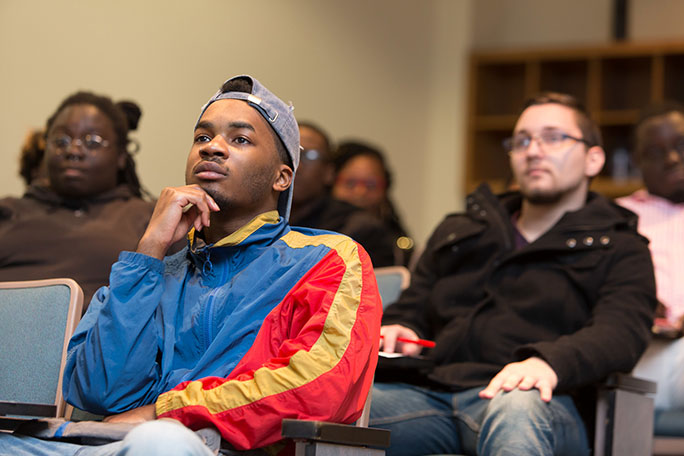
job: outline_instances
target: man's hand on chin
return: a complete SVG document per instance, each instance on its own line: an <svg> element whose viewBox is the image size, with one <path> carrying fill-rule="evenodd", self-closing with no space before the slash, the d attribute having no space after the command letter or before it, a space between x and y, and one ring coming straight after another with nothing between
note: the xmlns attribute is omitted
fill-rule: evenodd
<svg viewBox="0 0 684 456"><path fill-rule="evenodd" d="M150 404L118 414L107 416L103 421L111 423L121 423L138 424L156 419L156 411L155 404Z"/></svg>

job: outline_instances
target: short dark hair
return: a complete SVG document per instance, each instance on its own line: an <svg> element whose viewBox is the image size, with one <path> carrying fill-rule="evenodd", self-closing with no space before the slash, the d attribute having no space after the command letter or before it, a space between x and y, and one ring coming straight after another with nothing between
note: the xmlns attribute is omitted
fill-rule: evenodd
<svg viewBox="0 0 684 456"><path fill-rule="evenodd" d="M539 94L527 100L524 104L519 114L531 106L547 104L558 104L572 109L576 115L577 124L582 134L583 138L587 143L588 147L598 146L602 146L602 138L600 130L598 126L591 118L585 107L579 102L577 98L571 95L557 92L547 91Z"/></svg>
<svg viewBox="0 0 684 456"><path fill-rule="evenodd" d="M635 129L637 129L647 121L655 117L658 117L673 112L677 112L684 115L684 105L674 100L664 100L664 101L652 104L647 106L640 111L638 119L635 125Z"/></svg>
<svg viewBox="0 0 684 456"><path fill-rule="evenodd" d="M47 136L57 117L67 107L75 105L93 105L111 121L116 137L116 146L120 153L125 154L126 160L124 168L118 172L117 183L125 183L136 197L142 197L142 193L149 194L141 186L136 170L135 162L129 150L129 144L135 144L137 153L137 144L129 139L128 133L137 129L142 112L138 105L132 101L122 101L115 103L109 97L85 91L79 91L69 96L62 101L56 110L48 119L46 123L45 134Z"/></svg>
<svg viewBox="0 0 684 456"><path fill-rule="evenodd" d="M221 87L221 92L241 92L251 94L253 89L253 86L250 78L244 77L239 77L226 81ZM269 128L274 138L274 141L276 145L276 151L282 163L286 165L294 171L292 160L283 141L269 123Z"/></svg>
<svg viewBox="0 0 684 456"><path fill-rule="evenodd" d="M684 105L674 100L665 100L660 102L654 103L647 106L640 111L637 121L632 131L632 154L635 159L639 160L638 139L639 132L642 126L654 118L667 115L668 114L674 112L678 113L684 116Z"/></svg>
<svg viewBox="0 0 684 456"><path fill-rule="evenodd" d="M342 168L352 159L358 156L366 156L374 158L380 163L383 170L386 183L386 189L389 189L391 185L392 177L383 154L380 149L370 145L370 144L358 141L346 141L341 143L340 143L336 151L334 161L336 173L339 173Z"/></svg>

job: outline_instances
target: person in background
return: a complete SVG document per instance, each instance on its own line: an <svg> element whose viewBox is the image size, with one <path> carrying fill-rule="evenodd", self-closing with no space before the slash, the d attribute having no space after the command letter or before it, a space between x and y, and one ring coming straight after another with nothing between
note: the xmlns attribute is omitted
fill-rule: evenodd
<svg viewBox="0 0 684 456"><path fill-rule="evenodd" d="M654 331L662 336L654 339L634 371L634 375L656 381L658 385L655 401L656 410L684 409L684 340L680 338L684 316L684 112L684 106L675 102L668 101L650 106L643 110L635 127L633 157L635 164L640 168L645 188L615 201L639 215L638 231L650 240L649 246L653 260L659 306ZM670 336L680 337L673 340Z"/></svg>
<svg viewBox="0 0 684 456"><path fill-rule="evenodd" d="M47 121L45 129L45 150L43 160L48 180L32 181L21 198L7 197L0 200L0 280L7 281L69 277L75 279L83 289L87 303L99 287L107 284L110 268L121 250L133 249L151 217L154 204L143 199L143 193L130 151L132 146L128 131L136 129L142 111L132 102L114 103L109 97L88 92L77 92L64 99ZM29 166L26 175L33 176Z"/></svg>
<svg viewBox="0 0 684 456"><path fill-rule="evenodd" d="M605 161L599 130L573 96L547 92L527 101L505 146L519 190L495 196L485 184L467 197L467 211L447 216L432 235L412 275L410 287L384 312L381 349L409 356L419 355L421 346L410 341L432 338L437 344L428 355L435 367L412 384L375 382L370 425L392 430L390 455L444 454L579 456L591 453L582 415L591 416L595 405L592 386L615 371L630 372L648 344L656 301L653 270L646 240L636 232L636 215L588 189L590 180L600 172Z"/></svg>
<svg viewBox="0 0 684 456"><path fill-rule="evenodd" d="M28 133L22 145L20 156L20 166L19 173L25 183L26 187L32 185L45 186L49 185L44 158L45 148L45 132L41 129L34 129Z"/></svg>
<svg viewBox="0 0 684 456"><path fill-rule="evenodd" d="M380 219L384 224L393 245L395 258L394 264L408 266L414 245L413 241L408 235L389 196L389 191L392 181L391 174L386 164L385 158L380 150L366 143L354 141L347 141L339 144L335 156L336 176L332 191L334 197L362 208Z"/></svg>
<svg viewBox="0 0 684 456"><path fill-rule="evenodd" d="M332 148L330 138L321 128L310 122L299 122L300 139L302 148L300 164L297 171L290 222L292 226L296 226L321 229L338 232L349 236L361 244L369 254L375 268L395 265L393 237L388 234L386 226L377 218L358 207L333 197L330 191L335 178L335 171L332 159Z"/></svg>

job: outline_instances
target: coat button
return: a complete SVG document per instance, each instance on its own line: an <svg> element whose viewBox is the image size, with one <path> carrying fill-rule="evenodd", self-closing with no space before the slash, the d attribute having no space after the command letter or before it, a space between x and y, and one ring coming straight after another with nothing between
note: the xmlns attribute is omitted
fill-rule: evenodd
<svg viewBox="0 0 684 456"><path fill-rule="evenodd" d="M605 246L606 244L607 246L610 242L610 237L605 235L603 236L601 236L601 238L599 240L600 243Z"/></svg>
<svg viewBox="0 0 684 456"><path fill-rule="evenodd" d="M594 238L590 236L588 236L583 239L583 241L584 245L589 246L593 245L594 241Z"/></svg>
<svg viewBox="0 0 684 456"><path fill-rule="evenodd" d="M486 216L487 213L486 210L481 210L479 213L479 215L483 217Z"/></svg>
<svg viewBox="0 0 684 456"><path fill-rule="evenodd" d="M479 204L476 203L472 205L472 209L476 211L480 209L480 208Z"/></svg>
<svg viewBox="0 0 684 456"><path fill-rule="evenodd" d="M77 217L83 217L85 214L83 210L79 209L75 211L74 214Z"/></svg>
<svg viewBox="0 0 684 456"><path fill-rule="evenodd" d="M573 238L568 238L566 241L566 243L567 247L572 248L574 248L577 244L577 240Z"/></svg>
<svg viewBox="0 0 684 456"><path fill-rule="evenodd" d="M449 241L453 241L456 237L457 236L456 233L451 233L447 236L447 240Z"/></svg>

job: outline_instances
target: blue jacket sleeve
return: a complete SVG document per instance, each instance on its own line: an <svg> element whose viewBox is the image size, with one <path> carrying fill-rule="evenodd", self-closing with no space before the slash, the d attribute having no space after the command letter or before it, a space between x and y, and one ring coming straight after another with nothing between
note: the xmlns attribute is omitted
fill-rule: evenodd
<svg viewBox="0 0 684 456"><path fill-rule="evenodd" d="M154 402L159 394L160 372L158 361L160 330L155 321L163 290L163 262L148 256L131 252L122 252L113 267L110 276L110 286L99 289L69 343L67 360L63 381L63 392L67 402L81 409L100 414L118 413Z"/></svg>

